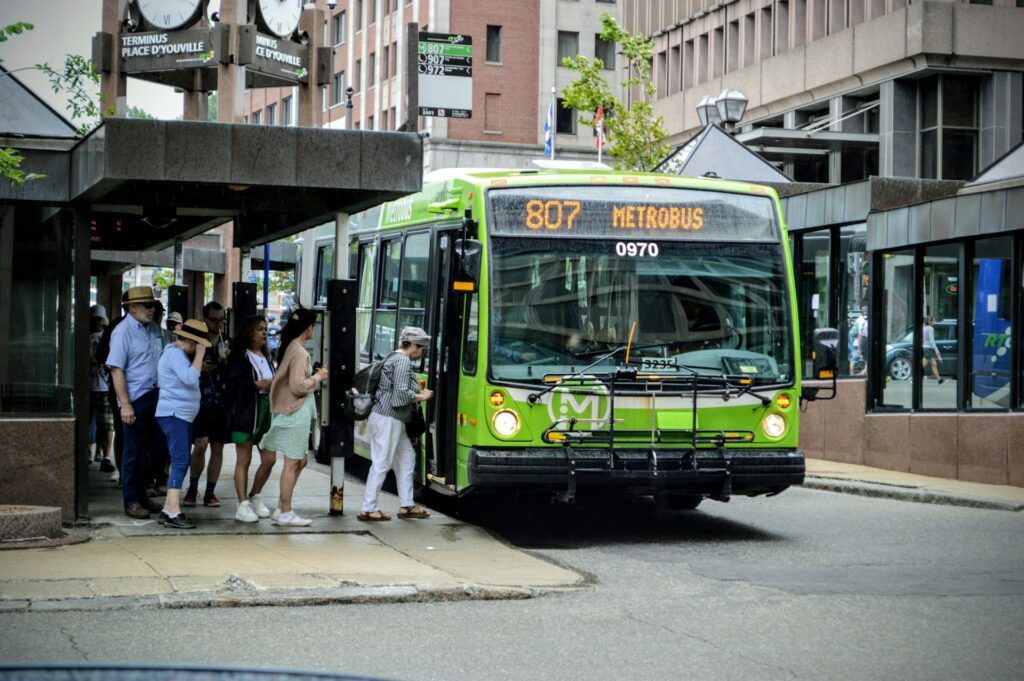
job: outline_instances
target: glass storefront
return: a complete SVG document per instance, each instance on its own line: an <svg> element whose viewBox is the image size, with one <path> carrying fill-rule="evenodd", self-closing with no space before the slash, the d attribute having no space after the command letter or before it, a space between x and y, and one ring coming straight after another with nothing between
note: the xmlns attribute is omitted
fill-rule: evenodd
<svg viewBox="0 0 1024 681"><path fill-rule="evenodd" d="M959 284L958 279L961 244L945 244L925 248L922 264L922 319L917 331L921 341L921 359L915 366L915 381L921 386L921 407L927 409L956 409L957 401L959 330L958 316Z"/></svg>
<svg viewBox="0 0 1024 681"><path fill-rule="evenodd" d="M72 218L69 212L53 208L21 207L0 212L0 415L69 415L73 413L73 296L74 251Z"/></svg>
<svg viewBox="0 0 1024 681"><path fill-rule="evenodd" d="M914 286L914 254L913 249L883 254L882 279L883 297L880 326L885 342L885 357L882 363L882 375L876 385L882 385L882 406L894 408L910 408L912 402L913 350L913 327L912 323Z"/></svg>
<svg viewBox="0 0 1024 681"><path fill-rule="evenodd" d="M967 407L978 409L1002 409L1010 407L1012 311L1012 267L1013 239L1010 235L976 241L971 268L970 329L972 329L970 387Z"/></svg>

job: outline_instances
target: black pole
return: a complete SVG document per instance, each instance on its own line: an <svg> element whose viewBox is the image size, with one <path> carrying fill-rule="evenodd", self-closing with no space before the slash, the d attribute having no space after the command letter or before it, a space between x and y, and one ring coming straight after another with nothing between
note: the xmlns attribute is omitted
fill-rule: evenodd
<svg viewBox="0 0 1024 681"><path fill-rule="evenodd" d="M418 22L408 22L407 28L406 88L407 96L406 121L404 125L406 131L415 133L418 129L418 46Z"/></svg>

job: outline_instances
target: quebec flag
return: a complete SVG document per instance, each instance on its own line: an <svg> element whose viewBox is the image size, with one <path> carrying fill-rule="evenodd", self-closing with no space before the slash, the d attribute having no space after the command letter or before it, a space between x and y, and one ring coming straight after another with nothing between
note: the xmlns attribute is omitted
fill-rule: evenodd
<svg viewBox="0 0 1024 681"><path fill-rule="evenodd" d="M553 138L555 123L555 97L552 96L544 126L545 140L545 145L544 152L545 156L553 158L554 149L553 148Z"/></svg>

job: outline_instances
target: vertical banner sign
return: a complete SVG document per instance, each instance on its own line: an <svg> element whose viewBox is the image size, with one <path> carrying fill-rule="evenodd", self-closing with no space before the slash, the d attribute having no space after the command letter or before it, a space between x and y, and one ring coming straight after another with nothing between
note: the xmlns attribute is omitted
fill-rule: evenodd
<svg viewBox="0 0 1024 681"><path fill-rule="evenodd" d="M419 115L426 116L467 119L472 117L472 36L420 32L418 46L418 69Z"/></svg>

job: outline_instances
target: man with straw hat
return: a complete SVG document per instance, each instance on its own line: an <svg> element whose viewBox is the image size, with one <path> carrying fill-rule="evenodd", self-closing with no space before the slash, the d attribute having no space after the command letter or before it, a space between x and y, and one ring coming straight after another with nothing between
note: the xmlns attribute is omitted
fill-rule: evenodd
<svg viewBox="0 0 1024 681"><path fill-rule="evenodd" d="M166 500L159 517L160 524L172 529L194 529L196 524L181 511L180 506L182 485L191 460L192 436L192 424L200 407L200 373L206 349L212 345L207 337L209 330L205 323L194 319L189 319L173 331L177 339L166 347L159 361L158 376L160 388L159 400L156 409L156 418L167 441L171 462L168 476Z"/></svg>
<svg viewBox="0 0 1024 681"><path fill-rule="evenodd" d="M163 436L154 419L158 399L157 382L157 367L162 346L158 339L156 343L146 327L152 320L156 303L151 286L131 287L124 296L124 305L128 314L111 335L109 353L105 361L109 368L123 426L123 452L121 466L123 500L126 515L138 519L148 518L150 513L162 509L159 505L149 500L146 490L147 474L150 469L145 444L161 446Z"/></svg>

